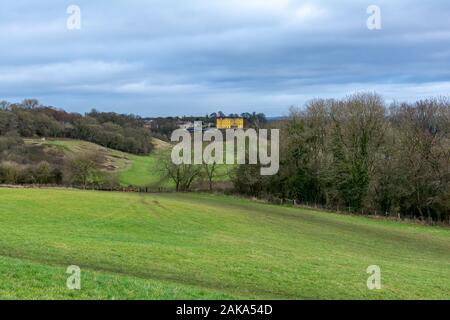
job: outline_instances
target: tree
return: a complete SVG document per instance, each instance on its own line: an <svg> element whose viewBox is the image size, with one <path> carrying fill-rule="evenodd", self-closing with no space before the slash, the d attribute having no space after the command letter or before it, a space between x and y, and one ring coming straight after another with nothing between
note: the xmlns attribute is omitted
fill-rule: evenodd
<svg viewBox="0 0 450 320"><path fill-rule="evenodd" d="M26 99L22 101L21 105L26 109L34 109L39 107L40 105L39 101L36 99Z"/></svg>
<svg viewBox="0 0 450 320"><path fill-rule="evenodd" d="M0 102L0 110L8 110L10 107L11 105L12 104L4 100L3 100L1 101Z"/></svg>
<svg viewBox="0 0 450 320"><path fill-rule="evenodd" d="M169 153L161 153L158 162L160 166L159 171L160 171L162 180L168 179L173 181L175 185L176 191L188 191L195 180L200 177L202 170L202 165L184 164L174 164L171 158Z"/></svg>
<svg viewBox="0 0 450 320"><path fill-rule="evenodd" d="M450 151L449 147L450 137L450 102L446 99L432 99L415 102L415 104L404 104L394 107L393 114L394 127L396 131L397 143L396 147L398 151L396 172L399 180L397 194L399 196L398 203L401 211L418 216L422 219L430 219L435 218L439 220L450 216L450 205L448 196L450 192Z"/></svg>
<svg viewBox="0 0 450 320"><path fill-rule="evenodd" d="M4 135L8 133L8 132L15 131L17 128L17 119L14 114L5 110L1 109L0 112L0 135Z"/></svg>
<svg viewBox="0 0 450 320"><path fill-rule="evenodd" d="M21 177L22 170L21 166L16 163L9 161L0 164L0 181L3 183L15 184L19 183L20 175Z"/></svg>
<svg viewBox="0 0 450 320"><path fill-rule="evenodd" d="M371 180L375 167L375 160L377 159L378 151L383 142L384 137L385 117L385 109L381 97L375 94L361 93L348 97L346 100L333 103L331 110L331 116L333 123L332 131L331 148L334 160L334 183L345 202L345 204L357 210L361 209L366 196L368 192Z"/></svg>
<svg viewBox="0 0 450 320"><path fill-rule="evenodd" d="M47 162L45 161L41 161L37 166L35 171L36 181L37 183L42 184L48 184L52 182L53 176L51 165Z"/></svg>
<svg viewBox="0 0 450 320"><path fill-rule="evenodd" d="M265 178L260 175L260 170L261 166L258 164L254 165L246 164L237 166L234 170L230 172L234 187L239 193L257 197L261 195L265 185Z"/></svg>
<svg viewBox="0 0 450 320"><path fill-rule="evenodd" d="M77 184L81 184L85 189L87 186L90 178L96 173L97 165L100 161L99 162L99 157L94 154L88 154L76 156L70 160L69 165L69 170L72 183Z"/></svg>
<svg viewBox="0 0 450 320"><path fill-rule="evenodd" d="M204 161L203 166L205 174L208 180L209 186L209 190L212 191L213 189L213 181L216 176L217 172L217 164L216 162L210 163L208 161Z"/></svg>

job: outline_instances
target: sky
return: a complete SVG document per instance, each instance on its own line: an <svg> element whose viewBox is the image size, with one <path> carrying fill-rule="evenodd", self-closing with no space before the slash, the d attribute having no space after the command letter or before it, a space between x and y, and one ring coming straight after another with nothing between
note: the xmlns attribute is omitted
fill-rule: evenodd
<svg viewBox="0 0 450 320"><path fill-rule="evenodd" d="M301 107L309 100L316 98L341 98L358 91L378 92L387 100L411 101L432 96L448 96L450 92L450 0L369 0L324 0L308 1L286 0L115 0L32 1L14 0L0 3L0 100L18 102L26 98L36 98L43 104L83 113L93 109L138 114L143 116L202 115L220 110L226 113L263 112L270 116L287 115L290 106ZM371 4L380 7L381 29L370 30L366 23L371 14L366 11ZM75 28L78 16L67 8L75 4L80 10L80 28Z"/></svg>

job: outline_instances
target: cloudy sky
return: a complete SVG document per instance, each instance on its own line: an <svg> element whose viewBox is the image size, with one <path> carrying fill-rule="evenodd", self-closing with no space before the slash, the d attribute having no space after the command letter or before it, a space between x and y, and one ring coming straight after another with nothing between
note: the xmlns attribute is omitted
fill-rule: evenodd
<svg viewBox="0 0 450 320"><path fill-rule="evenodd" d="M94 108L149 116L164 115L203 114L219 110L226 112L261 111L271 116L284 115L290 106L301 106L305 101L317 97L341 97L356 91L376 91L389 100L409 100L436 95L450 95L450 0L369 0L319 0L313 1L279 0L75 0L71 2L50 0L33 1L13 0L0 4L0 99L15 102L27 98L37 98L44 104L56 106L72 111L84 112ZM368 7L373 3L381 8L381 30L369 30L366 25ZM67 29L68 5L78 5L81 10L81 30Z"/></svg>

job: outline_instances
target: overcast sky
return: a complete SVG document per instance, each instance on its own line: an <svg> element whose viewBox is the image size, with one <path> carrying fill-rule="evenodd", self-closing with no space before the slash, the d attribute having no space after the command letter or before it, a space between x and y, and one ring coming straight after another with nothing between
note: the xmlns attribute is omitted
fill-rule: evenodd
<svg viewBox="0 0 450 320"><path fill-rule="evenodd" d="M356 91L376 91L387 99L410 100L436 95L450 95L450 0L378 0L365 1L331 0L307 1L285 0L114 0L34 1L13 0L0 3L0 98L14 102L27 98L38 98L42 103L84 113L94 107L100 110L139 114L146 116L196 114L201 115L219 110L226 112L260 111L272 116L285 115L290 106L302 106L305 101L317 97L341 97ZM369 16L365 11L371 3L381 7L381 30L367 30L366 21ZM81 10L81 30L67 29L68 5L78 5Z"/></svg>

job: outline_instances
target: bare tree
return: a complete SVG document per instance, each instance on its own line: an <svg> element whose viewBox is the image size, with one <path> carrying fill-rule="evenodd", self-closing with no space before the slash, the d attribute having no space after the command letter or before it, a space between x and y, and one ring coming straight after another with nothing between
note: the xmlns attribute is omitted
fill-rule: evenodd
<svg viewBox="0 0 450 320"><path fill-rule="evenodd" d="M90 178L96 173L97 169L98 163L101 163L101 159L99 159L99 156L93 153L87 154L73 157L69 162L69 168L68 168L71 179L70 178L71 182L77 184L81 184L85 189L87 186Z"/></svg>
<svg viewBox="0 0 450 320"><path fill-rule="evenodd" d="M204 162L203 165L204 171L208 180L209 186L209 190L212 191L213 189L213 181L216 176L217 170L217 165L215 162L211 163Z"/></svg>
<svg viewBox="0 0 450 320"><path fill-rule="evenodd" d="M26 109L34 109L40 106L40 104L38 100L36 99L24 99L21 104Z"/></svg>
<svg viewBox="0 0 450 320"><path fill-rule="evenodd" d="M173 163L169 153L162 153L159 158L159 163L161 176L163 180L168 179L174 182L176 191L188 191L195 180L200 177L201 173L202 166L198 165L188 164L177 164Z"/></svg>
<svg viewBox="0 0 450 320"><path fill-rule="evenodd" d="M0 110L8 110L10 107L11 105L12 104L4 100L2 101L0 101Z"/></svg>

